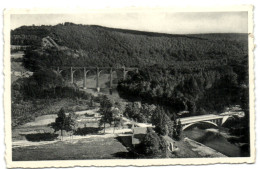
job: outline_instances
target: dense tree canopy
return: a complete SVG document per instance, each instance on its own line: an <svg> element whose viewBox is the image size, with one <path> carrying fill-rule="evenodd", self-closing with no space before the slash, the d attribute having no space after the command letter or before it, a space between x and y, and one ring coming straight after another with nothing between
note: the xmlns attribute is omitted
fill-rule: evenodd
<svg viewBox="0 0 260 169"><path fill-rule="evenodd" d="M172 107L171 111L177 113L183 111L188 111L194 115L198 114L211 113L214 111L221 112L225 106L241 103L238 96L237 98L237 92L243 83L238 81L238 77L237 73L233 71L232 67L226 66L204 70L196 71L179 71L177 72L173 69L167 69L153 66L142 69L139 70L139 73L135 73L129 74L129 78L119 84L118 88L123 94L132 95L141 98L141 100Z"/></svg>
<svg viewBox="0 0 260 169"><path fill-rule="evenodd" d="M40 47L42 37L50 36L55 42L61 46L63 59L62 59L66 64L65 58L71 57L74 61L70 64L80 64L102 66L113 66L117 65L134 66L152 65L157 64L166 66L174 64L177 61L194 61L218 59L226 58L236 60L244 60L246 57L248 52L247 39L247 34L215 34L193 35L178 35L164 34L145 32L107 28L98 26L81 25L71 24L60 24L53 26L24 26L11 31L11 41L12 45L28 45Z"/></svg>

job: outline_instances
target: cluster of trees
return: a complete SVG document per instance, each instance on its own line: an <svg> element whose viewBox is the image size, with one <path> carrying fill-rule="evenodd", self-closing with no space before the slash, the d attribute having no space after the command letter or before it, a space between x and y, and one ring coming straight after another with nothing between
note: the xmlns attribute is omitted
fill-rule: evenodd
<svg viewBox="0 0 260 169"><path fill-rule="evenodd" d="M144 104L139 103L141 102L131 102L127 104L124 112L124 116L125 116L137 122L144 123L151 123L151 117L155 110L156 106L154 105L150 105L146 103Z"/></svg>
<svg viewBox="0 0 260 169"><path fill-rule="evenodd" d="M141 143L136 147L136 151L140 154L142 154L146 157L152 157L161 158L165 158L167 155L167 144L165 140L162 136L163 135L159 135L150 128L148 128L147 133Z"/></svg>
<svg viewBox="0 0 260 169"><path fill-rule="evenodd" d="M177 113L181 111L189 111L193 115L209 113L222 111L225 106L237 104L241 101L237 94L241 86L241 82L238 82L238 74L234 72L232 67L226 66L198 71L177 71L172 68L165 68L158 66L151 66L139 70L139 73L130 72L127 80L119 82L118 89L122 96L127 95L131 95L141 99L141 100L171 107L172 113Z"/></svg>
<svg viewBox="0 0 260 169"><path fill-rule="evenodd" d="M118 102L115 103L111 100L105 95L102 95L100 99L100 110L101 118L99 124L100 128L103 124L104 132L105 134L106 124L109 124L111 127L113 124L114 128L114 132L115 130L115 128L121 125L122 125L122 121L121 117L122 113L121 114L120 106Z"/></svg>
<svg viewBox="0 0 260 169"><path fill-rule="evenodd" d="M155 126L154 130L150 128L148 128L147 133L144 138L141 142L135 149L138 153L143 154L146 156L157 157L166 157L167 155L167 146L168 146L164 137L164 136L168 136L176 140L180 140L181 138L182 128L181 123L179 120L175 119L170 119L168 115L165 112L164 108L160 106L157 106L155 110L152 112L152 116L150 118L151 123Z"/></svg>
<svg viewBox="0 0 260 169"><path fill-rule="evenodd" d="M182 130L181 123L177 118L175 114L171 114L169 110L159 105L156 106L152 104L150 105L146 103L142 104L141 102L131 102L126 105L126 107L123 115L137 122L144 123L150 123L155 126L155 130L158 134L163 136L167 135L172 138L178 140L181 138L181 132Z"/></svg>
<svg viewBox="0 0 260 169"><path fill-rule="evenodd" d="M166 114L164 109L162 107L158 106L157 107L151 118L151 121L154 126L155 126L155 130L158 134L163 136L167 135L172 138L178 140L182 139L181 138L182 128L180 120L174 119L175 118L170 119L168 115Z"/></svg>

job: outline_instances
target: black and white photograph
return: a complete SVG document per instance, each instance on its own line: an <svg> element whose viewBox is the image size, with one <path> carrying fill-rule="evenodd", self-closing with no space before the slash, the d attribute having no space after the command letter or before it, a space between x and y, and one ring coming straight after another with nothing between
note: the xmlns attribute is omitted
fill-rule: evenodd
<svg viewBox="0 0 260 169"><path fill-rule="evenodd" d="M7 159L11 167L29 167L72 166L83 162L82 166L90 166L92 160L98 166L111 166L106 160L122 165L194 164L244 162L253 163L255 158L254 131L254 103L253 80L252 29L252 6L242 6L237 8L215 8L201 8L190 10L149 9L87 10L35 10L6 10L5 18L5 116Z"/></svg>

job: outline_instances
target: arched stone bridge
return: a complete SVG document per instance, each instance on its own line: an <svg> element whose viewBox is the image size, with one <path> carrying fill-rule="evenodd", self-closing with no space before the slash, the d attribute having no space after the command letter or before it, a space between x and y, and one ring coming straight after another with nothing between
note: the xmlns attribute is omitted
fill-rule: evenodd
<svg viewBox="0 0 260 169"><path fill-rule="evenodd" d="M123 72L123 78L125 81L126 76L129 71L134 71L138 72L138 68L134 67L123 67L119 68L113 67L74 67L66 66L62 66L60 67L52 67L59 73L60 73L65 70L70 70L71 83L73 84L74 82L74 73L78 70L83 70L83 88L85 89L87 88L86 79L88 72L92 70L93 72L93 69L96 73L96 86L98 93L100 90L99 81L100 73L104 70L109 70L110 72L110 88L112 88L112 84L113 76L112 77L113 71L118 70L122 70Z"/></svg>
<svg viewBox="0 0 260 169"><path fill-rule="evenodd" d="M229 118L235 115L239 115L240 112L232 112L234 113L230 113L222 115L221 114L219 115L210 114L208 115L195 116L189 117L180 118L179 120L180 120L182 125L182 129L184 130L191 126L195 124L202 123L206 123L211 124L217 127L222 126L227 120Z"/></svg>

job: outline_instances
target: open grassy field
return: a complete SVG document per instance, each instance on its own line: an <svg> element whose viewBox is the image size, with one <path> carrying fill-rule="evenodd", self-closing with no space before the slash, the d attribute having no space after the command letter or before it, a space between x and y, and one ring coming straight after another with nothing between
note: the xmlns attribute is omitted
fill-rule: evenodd
<svg viewBox="0 0 260 169"><path fill-rule="evenodd" d="M74 160L93 159L107 159L120 158L124 158L128 155L128 150L118 141L114 138L98 137L92 137L94 138L81 139L79 140L61 141L51 144L36 146L23 147L13 148L12 152L13 156L12 159L15 161L26 161L47 160L71 160L76 159Z"/></svg>

